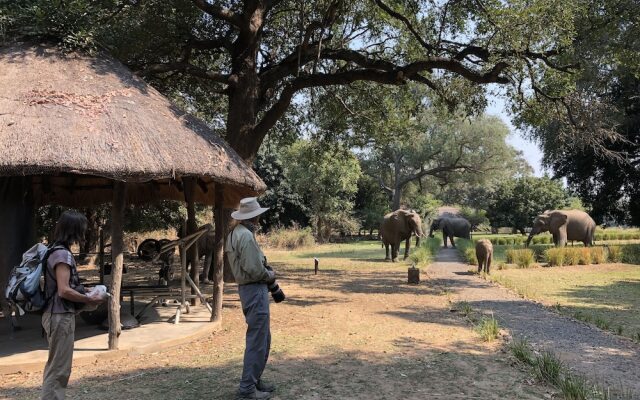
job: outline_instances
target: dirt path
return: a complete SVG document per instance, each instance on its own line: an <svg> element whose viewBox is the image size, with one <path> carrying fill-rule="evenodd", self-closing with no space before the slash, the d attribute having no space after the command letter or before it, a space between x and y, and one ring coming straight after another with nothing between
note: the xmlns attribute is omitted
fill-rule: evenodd
<svg viewBox="0 0 640 400"><path fill-rule="evenodd" d="M501 326L508 329L514 337L525 337L535 348L552 350L571 368L579 373L617 389L624 388L640 395L640 348L628 340L622 339L586 324L552 312L537 304L526 300L498 286L483 280L477 276L468 272L471 267L459 261L458 252L453 249L441 249L434 263L430 266L429 273L431 277L452 291L455 301L468 301L474 310L486 313L493 312Z"/></svg>

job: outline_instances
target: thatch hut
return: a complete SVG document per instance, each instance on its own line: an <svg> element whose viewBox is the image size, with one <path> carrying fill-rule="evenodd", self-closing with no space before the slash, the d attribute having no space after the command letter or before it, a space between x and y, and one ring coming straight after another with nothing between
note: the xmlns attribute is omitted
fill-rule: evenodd
<svg viewBox="0 0 640 400"><path fill-rule="evenodd" d="M4 283L11 267L17 263L33 235L33 210L40 205L55 204L77 207L113 202L113 253L120 251L122 209L125 203L140 203L163 199L185 200L185 193L190 201L211 205L217 201L233 208L241 197L258 194L265 189L264 183L227 144L201 121L185 113L135 75L118 61L103 53L96 57L75 53L64 53L52 45L13 44L0 48L0 285Z"/></svg>

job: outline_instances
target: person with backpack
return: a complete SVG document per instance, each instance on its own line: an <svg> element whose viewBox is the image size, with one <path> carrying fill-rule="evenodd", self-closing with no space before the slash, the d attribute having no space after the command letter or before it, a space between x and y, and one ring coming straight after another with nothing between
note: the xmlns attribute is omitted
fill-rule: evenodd
<svg viewBox="0 0 640 400"><path fill-rule="evenodd" d="M95 305L104 301L103 297L86 295L83 287L80 283L75 261L70 249L73 244L80 243L84 240L87 223L86 216L76 211L71 210L63 212L55 226L53 243L49 248L43 262L43 272L45 279L45 288L46 304L42 318L42 324L46 334L49 346L49 353L43 376L42 400L53 400L64 399L71 371L74 346L75 320L75 313L84 305Z"/></svg>

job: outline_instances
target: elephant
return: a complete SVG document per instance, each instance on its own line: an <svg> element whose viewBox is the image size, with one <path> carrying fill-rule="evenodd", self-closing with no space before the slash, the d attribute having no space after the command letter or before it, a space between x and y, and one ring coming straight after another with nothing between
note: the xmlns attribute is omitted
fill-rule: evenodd
<svg viewBox="0 0 640 400"><path fill-rule="evenodd" d="M410 246L410 241L412 233L416 235L416 248L420 243L420 238L424 236L422 228L422 222L419 214L414 211L401 209L387 214L384 217L380 229L380 236L386 251L386 255L385 260L397 261L398 254L401 241L405 240L405 251L404 260L408 257ZM391 258L389 252L389 246L391 246Z"/></svg>
<svg viewBox="0 0 640 400"><path fill-rule="evenodd" d="M484 270L485 273L489 274L492 260L493 252L493 247L491 241L487 239L481 239L476 242L475 248L476 256L478 264L478 273Z"/></svg>
<svg viewBox="0 0 640 400"><path fill-rule="evenodd" d="M464 218L458 217L442 217L434 220L430 228L429 237L434 237L433 232L434 231L442 228L443 235L444 247L447 248L447 237L455 249L454 237L467 239L471 239L471 225L469 221Z"/></svg>
<svg viewBox="0 0 640 400"><path fill-rule="evenodd" d="M534 221L532 229L526 242L526 246L528 247L534 235L548 231L552 234L555 247L564 247L569 240L583 242L585 246L593 246L596 225L595 221L585 212L580 210L548 210L537 216Z"/></svg>

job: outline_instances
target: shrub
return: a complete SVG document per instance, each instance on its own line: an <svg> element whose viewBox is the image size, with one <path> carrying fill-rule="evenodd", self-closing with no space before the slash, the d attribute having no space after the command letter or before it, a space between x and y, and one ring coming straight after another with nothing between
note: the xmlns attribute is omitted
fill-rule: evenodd
<svg viewBox="0 0 640 400"><path fill-rule="evenodd" d="M580 249L574 248L569 248L565 247L560 250L564 250L564 265L578 265L580 260L581 254Z"/></svg>
<svg viewBox="0 0 640 400"><path fill-rule="evenodd" d="M621 261L626 263L633 264L640 264L640 244L634 244L628 245L623 246L622 251L622 259Z"/></svg>
<svg viewBox="0 0 640 400"><path fill-rule="evenodd" d="M497 239L497 244L500 245L506 245L507 243L507 242L506 238L502 238L502 237Z"/></svg>
<svg viewBox="0 0 640 400"><path fill-rule="evenodd" d="M533 250L529 249L509 249L505 252L506 256L507 263L515 264L522 268L527 268L534 264L535 260L535 254Z"/></svg>
<svg viewBox="0 0 640 400"><path fill-rule="evenodd" d="M564 249L560 248L550 248L545 251L545 257L550 267L560 266L564 265Z"/></svg>
<svg viewBox="0 0 640 400"><path fill-rule="evenodd" d="M592 262L594 264L602 264L606 262L606 254L603 247L592 247L591 249L590 247Z"/></svg>
<svg viewBox="0 0 640 400"><path fill-rule="evenodd" d="M315 243L311 228L307 227L308 228L278 228L271 231L267 236L267 240L270 246L278 248L293 249L313 246Z"/></svg>
<svg viewBox="0 0 640 400"><path fill-rule="evenodd" d="M466 248L464 251L463 256L467 263L471 265L477 265L477 260L475 252L475 250L471 248Z"/></svg>
<svg viewBox="0 0 640 400"><path fill-rule="evenodd" d="M410 254L410 258L413 262L417 264L421 264L425 265L430 263L435 258L435 254L438 252L440 245L440 239L436 237L432 238L428 238L421 243L420 247L416 249Z"/></svg>
<svg viewBox="0 0 640 400"><path fill-rule="evenodd" d="M614 245L616 246L608 246L607 250L608 256L609 261L615 263L623 262L622 261L622 247L618 245Z"/></svg>
<svg viewBox="0 0 640 400"><path fill-rule="evenodd" d="M579 254L578 264L583 265L590 265L592 262L592 253L590 248L584 247L582 248L576 249Z"/></svg>

